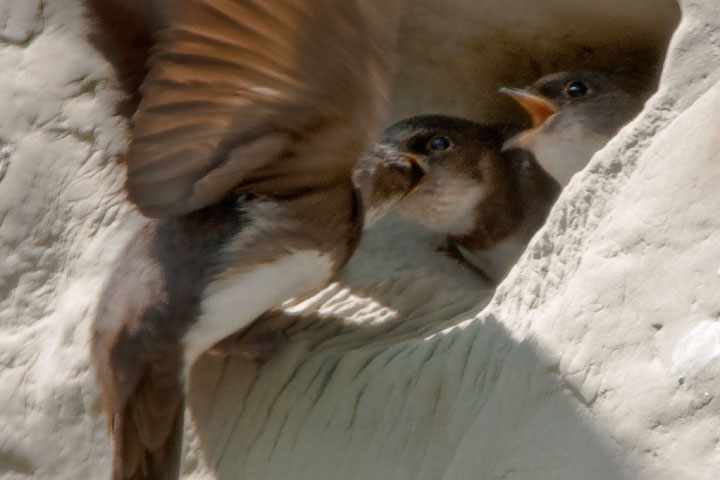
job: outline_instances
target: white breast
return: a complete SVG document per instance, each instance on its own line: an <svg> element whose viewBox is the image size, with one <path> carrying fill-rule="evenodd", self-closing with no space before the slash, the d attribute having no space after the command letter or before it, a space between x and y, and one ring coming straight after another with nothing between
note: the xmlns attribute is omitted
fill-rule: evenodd
<svg viewBox="0 0 720 480"><path fill-rule="evenodd" d="M266 311L293 297L301 295L321 287L330 279L333 271L333 264L329 256L316 251L301 251L280 258L275 262L258 266L247 272L235 277L223 276L217 279L206 288L201 307L201 315L184 337L185 363L185 373L187 373L197 357L218 341L235 332L250 325L256 318Z"/></svg>

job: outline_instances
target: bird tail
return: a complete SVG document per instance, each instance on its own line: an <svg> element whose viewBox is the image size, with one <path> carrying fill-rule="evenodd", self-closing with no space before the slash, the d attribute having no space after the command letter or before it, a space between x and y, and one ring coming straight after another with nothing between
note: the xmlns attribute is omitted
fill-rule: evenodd
<svg viewBox="0 0 720 480"><path fill-rule="evenodd" d="M111 430L115 440L115 449L112 480L177 480L179 475L184 415L183 401L174 414L168 435L156 442L151 439L143 438L142 428L137 425L130 408L126 408L122 413L118 413L112 421Z"/></svg>

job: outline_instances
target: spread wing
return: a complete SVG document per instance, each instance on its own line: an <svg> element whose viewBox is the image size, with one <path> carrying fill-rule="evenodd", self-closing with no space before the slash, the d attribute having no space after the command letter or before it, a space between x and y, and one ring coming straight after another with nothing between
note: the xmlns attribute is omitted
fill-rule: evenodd
<svg viewBox="0 0 720 480"><path fill-rule="evenodd" d="M126 157L128 198L149 217L171 217L194 211L219 200L233 191L274 195L291 195L348 177L356 158L374 137L387 104L390 63L388 57L391 33L384 31L362 7L363 0L168 0L167 27L159 32L149 63L148 74L141 86L142 99L133 118L131 141Z"/></svg>

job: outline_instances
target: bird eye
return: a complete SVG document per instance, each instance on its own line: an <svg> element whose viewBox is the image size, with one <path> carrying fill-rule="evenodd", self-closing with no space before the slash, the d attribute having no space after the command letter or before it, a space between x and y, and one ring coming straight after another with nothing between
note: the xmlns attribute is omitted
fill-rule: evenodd
<svg viewBox="0 0 720 480"><path fill-rule="evenodd" d="M448 149L450 146L450 142L447 137L441 136L433 138L428 145L428 149L434 151L440 151Z"/></svg>
<svg viewBox="0 0 720 480"><path fill-rule="evenodd" d="M565 92L569 98L580 98L584 96L588 93L588 86L584 82L580 81L573 81L566 86Z"/></svg>

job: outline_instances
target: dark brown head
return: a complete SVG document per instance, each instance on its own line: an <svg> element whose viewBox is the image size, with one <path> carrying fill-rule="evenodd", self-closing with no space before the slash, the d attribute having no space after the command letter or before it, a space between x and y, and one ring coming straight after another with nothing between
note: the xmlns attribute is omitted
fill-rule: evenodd
<svg viewBox="0 0 720 480"><path fill-rule="evenodd" d="M512 176L511 165L502 159L503 137L497 129L460 118L442 115L421 115L398 122L387 129L376 148L384 151L386 156L398 155L411 156L427 167L425 174L418 186L397 204L396 210L406 218L431 230L458 236L470 231L475 227L476 208L480 203L493 196L497 190L505 185L508 178Z"/></svg>

